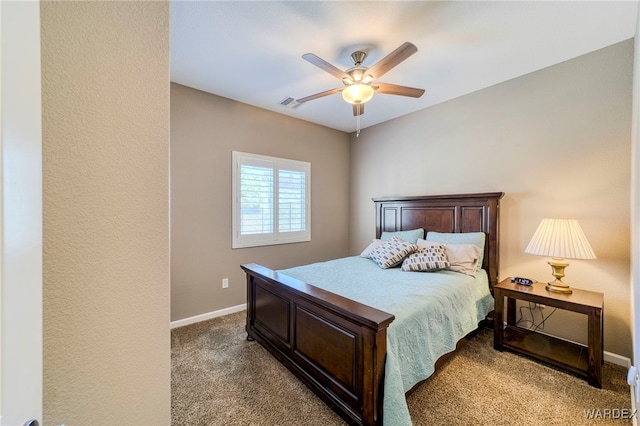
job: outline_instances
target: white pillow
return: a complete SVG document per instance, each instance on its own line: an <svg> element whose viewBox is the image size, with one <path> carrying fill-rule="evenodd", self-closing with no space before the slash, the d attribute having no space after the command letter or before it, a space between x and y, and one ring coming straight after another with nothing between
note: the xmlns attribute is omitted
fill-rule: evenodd
<svg viewBox="0 0 640 426"><path fill-rule="evenodd" d="M454 271L475 277L478 269L479 260L481 249L477 246L473 244L458 244L446 243L445 248L450 265L448 269Z"/></svg>
<svg viewBox="0 0 640 426"><path fill-rule="evenodd" d="M361 252L360 257L369 258L372 251L379 246L385 242L378 239L373 239L371 243Z"/></svg>
<svg viewBox="0 0 640 426"><path fill-rule="evenodd" d="M426 236L426 240L431 241L449 244L473 244L480 248L480 252L478 262L478 269L482 268L484 257L484 253L486 236L484 232L453 233L444 233L429 231Z"/></svg>
<svg viewBox="0 0 640 426"><path fill-rule="evenodd" d="M386 241L371 251L370 257L380 268L385 269L396 266L402 262L405 257L417 250L417 246L396 237Z"/></svg>
<svg viewBox="0 0 640 426"><path fill-rule="evenodd" d="M458 272L475 277L478 267L481 250L476 244L462 244L444 243L447 259L450 265L447 269L453 271ZM436 242L418 239L417 244L419 248L423 248L432 247L444 244Z"/></svg>

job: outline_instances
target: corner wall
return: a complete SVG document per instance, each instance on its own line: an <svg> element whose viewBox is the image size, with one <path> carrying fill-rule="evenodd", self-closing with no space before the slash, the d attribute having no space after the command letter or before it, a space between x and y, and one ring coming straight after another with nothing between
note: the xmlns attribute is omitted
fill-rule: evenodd
<svg viewBox="0 0 640 426"><path fill-rule="evenodd" d="M371 198L382 196L461 193L501 191L507 193L501 202L500 277L526 276L543 281L551 278L551 271L546 258L525 254L524 250L540 221L546 217L574 217L578 219L599 259L593 261L571 260L565 281L574 287L603 292L605 296L605 351L631 357L630 312L630 207L631 103L633 39L574 59L362 131L359 138L352 137L351 162L352 197L351 212L351 254L357 254L374 236L374 219ZM586 317L558 311L546 322L545 331L575 341L586 342Z"/></svg>
<svg viewBox="0 0 640 426"><path fill-rule="evenodd" d="M278 269L347 256L349 241L349 134L244 104L177 84L171 83L171 320L178 321L246 303L246 279L240 264L255 262L273 269ZM231 250L231 206L231 156L232 150L311 162L311 209L312 233L310 242L257 247ZM222 278L229 278L229 288L221 289Z"/></svg>
<svg viewBox="0 0 640 426"><path fill-rule="evenodd" d="M170 425L169 224L169 2L41 2L43 146L43 176L44 424L95 425Z"/></svg>

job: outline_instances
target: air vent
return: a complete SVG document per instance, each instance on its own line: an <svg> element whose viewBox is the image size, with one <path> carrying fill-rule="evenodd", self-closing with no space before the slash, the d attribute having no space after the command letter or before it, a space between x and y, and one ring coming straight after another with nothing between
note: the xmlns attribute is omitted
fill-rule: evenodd
<svg viewBox="0 0 640 426"><path fill-rule="evenodd" d="M294 98L288 97L287 97L280 102L280 105L282 105L288 108L292 108L292 109L296 108L302 104L300 103L298 103Z"/></svg>

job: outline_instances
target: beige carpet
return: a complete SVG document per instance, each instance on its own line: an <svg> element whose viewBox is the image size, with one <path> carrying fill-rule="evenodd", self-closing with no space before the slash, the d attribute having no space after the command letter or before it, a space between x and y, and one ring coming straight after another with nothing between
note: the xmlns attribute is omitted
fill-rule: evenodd
<svg viewBox="0 0 640 426"><path fill-rule="evenodd" d="M492 345L492 330L485 329L468 342L453 359L407 398L414 425L559 425L630 424L631 420L618 418L629 414L630 402L629 388L626 384L626 369L606 362L603 371L603 389L595 389L581 379L512 353L494 351ZM313 426L344 425L343 421L256 342L247 342L244 329L245 311L176 329L172 333L172 425L304 425ZM619 417L611 419L587 419L585 409L605 417Z"/></svg>

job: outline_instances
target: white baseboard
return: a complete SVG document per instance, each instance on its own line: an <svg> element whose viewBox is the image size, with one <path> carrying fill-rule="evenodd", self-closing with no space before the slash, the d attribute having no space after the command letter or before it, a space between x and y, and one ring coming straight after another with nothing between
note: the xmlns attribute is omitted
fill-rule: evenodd
<svg viewBox="0 0 640 426"><path fill-rule="evenodd" d="M622 366L628 369L631 365L631 363L630 358L626 357L613 353L605 351L603 356L605 361L611 362L611 363Z"/></svg>
<svg viewBox="0 0 640 426"><path fill-rule="evenodd" d="M246 304L247 303L203 314L183 319L170 322L170 329L172 329L188 325L222 316L246 310Z"/></svg>

